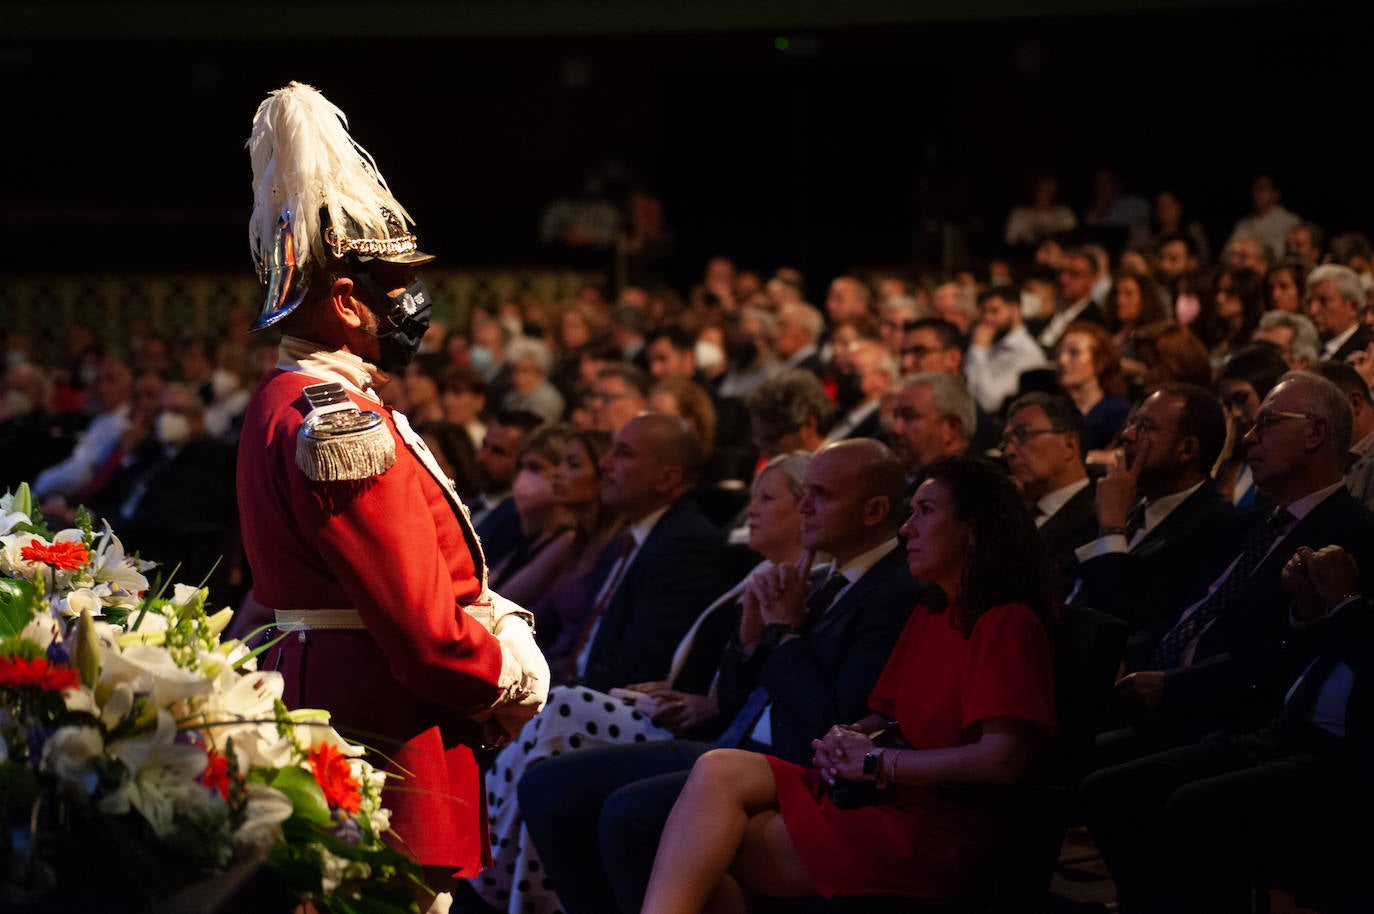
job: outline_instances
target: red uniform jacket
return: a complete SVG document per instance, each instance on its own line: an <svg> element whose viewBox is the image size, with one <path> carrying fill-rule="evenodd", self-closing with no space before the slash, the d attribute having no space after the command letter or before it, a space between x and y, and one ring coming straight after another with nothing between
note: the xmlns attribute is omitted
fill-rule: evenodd
<svg viewBox="0 0 1374 914"><path fill-rule="evenodd" d="M238 452L237 483L244 543L254 579L254 599L275 610L355 609L367 630L316 630L287 636L264 660L284 674L287 706L325 708L338 732L381 753L392 771L405 773L403 789L386 791L393 827L405 849L425 865L451 866L473 876L488 857L486 815L480 772L468 746L480 744L480 728L467 717L496 701L503 656L497 639L461 609L480 594L483 576L475 537L434 478L400 438L388 409L350 392L357 406L384 414L396 447L396 463L378 477L348 482L314 482L296 464L297 432L310 407L301 389L323 379L279 368L265 377L246 413Z"/></svg>

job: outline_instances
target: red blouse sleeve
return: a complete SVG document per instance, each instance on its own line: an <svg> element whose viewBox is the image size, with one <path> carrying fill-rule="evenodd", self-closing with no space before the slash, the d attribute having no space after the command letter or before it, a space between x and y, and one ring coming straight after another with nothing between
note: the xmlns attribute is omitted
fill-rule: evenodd
<svg viewBox="0 0 1374 914"><path fill-rule="evenodd" d="M897 718L896 705L899 693L907 686L910 679L905 667L909 661L905 647L917 622L918 615L926 611L924 607L917 606L905 624L884 665L883 669L870 694L868 704L870 709L890 720Z"/></svg>
<svg viewBox="0 0 1374 914"><path fill-rule="evenodd" d="M1048 637L1043 625L1024 604L1012 604L991 609L978 619L970 639L969 658L964 668L961 686L961 716L966 731L979 721L996 718L1009 718L1026 721L1053 731L1055 725L1051 652Z"/></svg>

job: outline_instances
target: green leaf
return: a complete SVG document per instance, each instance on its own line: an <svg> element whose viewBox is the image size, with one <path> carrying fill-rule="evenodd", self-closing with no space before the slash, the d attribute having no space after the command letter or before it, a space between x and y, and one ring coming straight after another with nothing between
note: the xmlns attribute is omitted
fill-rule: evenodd
<svg viewBox="0 0 1374 914"><path fill-rule="evenodd" d="M270 785L287 796L291 803L295 814L309 821L323 826L331 823L330 811L322 790L312 774L303 768L296 766L290 766L280 770L272 780Z"/></svg>
<svg viewBox="0 0 1374 914"><path fill-rule="evenodd" d="M33 618L41 602L41 590L31 582L19 579L0 578L0 638L18 635Z"/></svg>

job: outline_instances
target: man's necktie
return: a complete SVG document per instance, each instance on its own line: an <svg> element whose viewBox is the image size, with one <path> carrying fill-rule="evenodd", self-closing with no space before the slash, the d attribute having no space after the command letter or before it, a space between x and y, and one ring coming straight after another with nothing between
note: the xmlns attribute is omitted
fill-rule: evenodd
<svg viewBox="0 0 1374 914"><path fill-rule="evenodd" d="M809 631L822 619L838 594L848 583L848 579L841 573L832 571L822 584L812 593L808 595L806 603L806 617L804 629Z"/></svg>
<svg viewBox="0 0 1374 914"><path fill-rule="evenodd" d="M1236 596L1246 584L1250 575L1261 562L1275 541L1294 519L1286 509L1280 508L1247 538L1243 552L1226 578L1192 614L1181 620L1165 635L1154 653L1151 664L1151 669L1168 670L1178 666L1184 649L1214 620L1227 612Z"/></svg>
<svg viewBox="0 0 1374 914"><path fill-rule="evenodd" d="M761 685L754 688L737 714L715 743L717 747L738 748L748 733L752 732L760 717L771 701L771 696L766 688ZM803 629L809 632L823 618L838 593L847 585L848 581L844 575L833 571L823 583L808 595L806 603L806 617Z"/></svg>
<svg viewBox="0 0 1374 914"><path fill-rule="evenodd" d="M595 604L568 655L574 662L578 662L598 627L600 621L623 580L636 544L633 536L628 530L621 534L623 541L620 545L620 551L617 561L610 571L607 585L603 587Z"/></svg>
<svg viewBox="0 0 1374 914"><path fill-rule="evenodd" d="M1137 536L1145 528L1145 519L1146 503L1142 498L1131 510L1127 515L1126 534L1128 549L1134 544Z"/></svg>

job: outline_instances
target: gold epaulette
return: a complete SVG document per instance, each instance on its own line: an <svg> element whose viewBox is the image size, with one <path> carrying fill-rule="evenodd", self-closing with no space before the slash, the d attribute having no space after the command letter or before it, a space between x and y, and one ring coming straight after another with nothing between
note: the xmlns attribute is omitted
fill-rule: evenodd
<svg viewBox="0 0 1374 914"><path fill-rule="evenodd" d="M305 387L303 392L313 407L298 431L296 457L298 465L309 479L316 481L341 481L365 479L382 474L396 462L394 439L382 415L375 411L358 409L339 382L329 382Z"/></svg>

